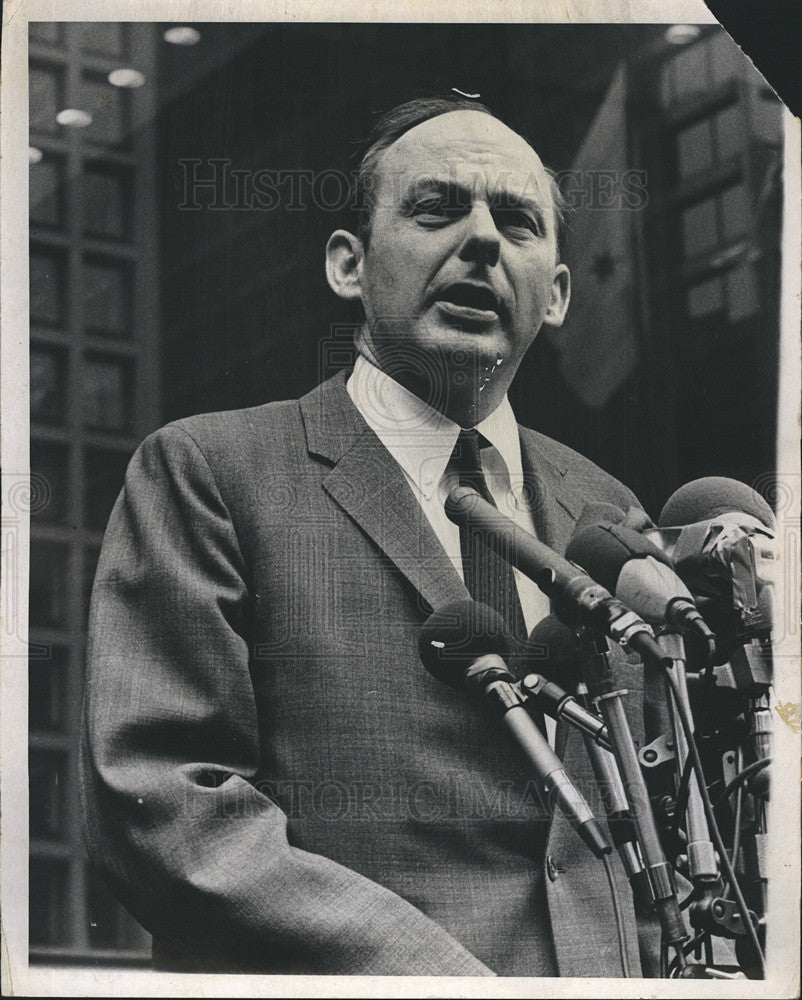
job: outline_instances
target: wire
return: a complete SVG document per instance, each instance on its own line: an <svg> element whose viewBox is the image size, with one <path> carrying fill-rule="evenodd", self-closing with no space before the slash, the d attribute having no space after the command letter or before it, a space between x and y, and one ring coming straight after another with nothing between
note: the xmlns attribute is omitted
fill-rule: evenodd
<svg viewBox="0 0 802 1000"><path fill-rule="evenodd" d="M621 911L618 889L613 876L612 867L609 854L604 854L601 859L603 861L610 889L618 940L621 963L624 977L631 978L631 974L625 928Z"/></svg>
<svg viewBox="0 0 802 1000"><path fill-rule="evenodd" d="M742 784L754 775L772 764L772 757L766 757L754 762L746 767L735 776L725 787L712 806L717 809L732 793L738 786Z"/></svg>
<svg viewBox="0 0 802 1000"><path fill-rule="evenodd" d="M678 716L685 734L689 753L693 759L693 764L710 832L714 839L721 863L725 869L746 933L755 952L760 968L762 976L765 977L765 959L746 903L736 878L720 833L708 791L703 769L694 737L692 725L685 711L676 679L670 670L665 670L673 694ZM741 772L742 777L748 768Z"/></svg>
<svg viewBox="0 0 802 1000"><path fill-rule="evenodd" d="M734 826L732 848L731 861L734 871L737 866L738 855L740 851L741 839L742 810L743 806L744 782L739 782L736 794L736 802L734 816ZM737 766L739 773L743 765L743 749L738 746L737 753ZM722 898L727 899L729 895L730 888L729 883L723 890Z"/></svg>
<svg viewBox="0 0 802 1000"><path fill-rule="evenodd" d="M675 810L675 814L672 822L671 835L673 839L677 838L679 834L679 828L687 806L690 776L692 769L692 759L689 755L686 759L678 788Z"/></svg>

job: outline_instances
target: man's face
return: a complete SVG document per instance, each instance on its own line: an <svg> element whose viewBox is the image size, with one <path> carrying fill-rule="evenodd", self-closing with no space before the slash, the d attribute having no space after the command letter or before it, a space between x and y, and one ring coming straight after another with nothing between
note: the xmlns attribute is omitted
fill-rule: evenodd
<svg viewBox="0 0 802 1000"><path fill-rule="evenodd" d="M367 343L379 365L389 372L414 366L435 355L452 367L462 365L469 379L477 372L498 371L505 392L518 365L545 320L559 325L567 305L568 270L557 262L555 218L549 179L536 153L520 136L484 112L454 111L429 120L408 131L382 155L375 208L360 277L360 293L367 320Z"/></svg>

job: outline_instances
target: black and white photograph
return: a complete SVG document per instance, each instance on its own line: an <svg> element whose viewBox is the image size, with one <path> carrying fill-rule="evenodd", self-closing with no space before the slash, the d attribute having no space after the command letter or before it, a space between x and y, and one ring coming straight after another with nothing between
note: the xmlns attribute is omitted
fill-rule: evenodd
<svg viewBox="0 0 802 1000"><path fill-rule="evenodd" d="M439 5L394 14L274 5L116 3L27 3L4 21L2 99L2 847L3 989L10 995L711 996L798 997L800 873L799 442L800 127L769 82L701 2L641 4Z"/></svg>

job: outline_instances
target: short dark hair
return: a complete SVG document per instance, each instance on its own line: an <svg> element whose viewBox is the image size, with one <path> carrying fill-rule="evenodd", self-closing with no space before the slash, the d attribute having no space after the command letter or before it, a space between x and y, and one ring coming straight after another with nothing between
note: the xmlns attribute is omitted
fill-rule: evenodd
<svg viewBox="0 0 802 1000"><path fill-rule="evenodd" d="M403 135L419 124L443 114L461 110L477 111L488 115L506 124L499 116L486 105L477 100L454 93L444 95L415 98L389 110L378 119L364 143L362 156L354 180L354 195L352 201L357 213L357 234L367 250L372 219L376 204L376 193L379 181L379 164L384 152ZM554 208L558 257L561 249L564 226L565 201L553 170L543 167L550 180Z"/></svg>

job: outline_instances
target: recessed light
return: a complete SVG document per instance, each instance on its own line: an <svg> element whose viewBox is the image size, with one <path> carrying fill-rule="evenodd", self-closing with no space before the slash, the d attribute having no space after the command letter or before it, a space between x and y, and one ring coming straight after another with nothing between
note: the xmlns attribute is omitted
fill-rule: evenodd
<svg viewBox="0 0 802 1000"><path fill-rule="evenodd" d="M29 163L33 164L40 163L43 158L43 152L39 149L35 147L29 147Z"/></svg>
<svg viewBox="0 0 802 1000"><path fill-rule="evenodd" d="M171 44L185 46L194 45L200 41L200 33L194 28L187 26L178 26L167 29L164 33L164 40Z"/></svg>
<svg viewBox="0 0 802 1000"><path fill-rule="evenodd" d="M123 88L137 88L142 86L145 82L145 76L140 72L134 69L128 68L122 68L112 71L108 76L108 82L115 86Z"/></svg>
<svg viewBox="0 0 802 1000"><path fill-rule="evenodd" d="M56 120L58 124L68 126L83 128L91 124L92 120L92 115L81 109L66 108L56 114Z"/></svg>
<svg viewBox="0 0 802 1000"><path fill-rule="evenodd" d="M688 43L697 39L701 33L701 29L698 25L690 24L674 24L665 30L665 36L666 41L673 45L683 45Z"/></svg>

